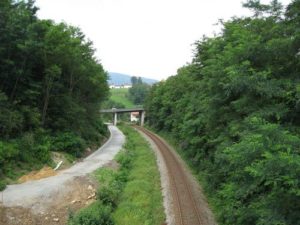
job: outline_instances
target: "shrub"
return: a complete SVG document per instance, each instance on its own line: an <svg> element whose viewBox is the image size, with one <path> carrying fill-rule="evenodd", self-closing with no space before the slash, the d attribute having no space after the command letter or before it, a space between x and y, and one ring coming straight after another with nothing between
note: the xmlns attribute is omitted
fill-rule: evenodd
<svg viewBox="0 0 300 225"><path fill-rule="evenodd" d="M300 138L285 130L277 124L268 123L264 120L255 117L250 119L247 124L252 130L245 131L241 136L241 141L232 145L219 154L216 160L223 168L218 170L219 174L226 174L225 182L221 184L219 189L216 193L215 201L219 211L220 221L226 224L234 224L238 215L239 224L266 224L270 225L285 224L296 224L300 216L294 212L299 212L300 207L299 198L299 188L300 160L299 154Z"/></svg>
<svg viewBox="0 0 300 225"><path fill-rule="evenodd" d="M0 179L2 180L0 184L0 189L4 189L5 187L5 183L2 179L3 176L13 177L14 175L12 168L15 167L15 162L16 160L19 156L19 150L17 143L12 141L10 142L4 142L0 141Z"/></svg>
<svg viewBox="0 0 300 225"><path fill-rule="evenodd" d="M106 205L110 205L113 209L114 208L118 205L121 192L122 192L127 181L128 181L129 171L128 167L124 167L122 163L121 166L120 170L116 173L112 173L110 174L111 178L109 179L105 179L109 182L105 182L103 183L104 187L100 188L97 194L98 198L102 203ZM119 159L122 155L123 162L128 163L128 161L124 159L129 158L128 154L124 154L124 152L117 154ZM124 164L127 165L129 164Z"/></svg>
<svg viewBox="0 0 300 225"><path fill-rule="evenodd" d="M6 183L4 181L0 180L0 191L4 190L6 187Z"/></svg>
<svg viewBox="0 0 300 225"><path fill-rule="evenodd" d="M111 186L107 186L109 187L104 187L99 190L97 194L98 199L105 205L108 205L114 208L116 207L119 199L119 197L121 190L113 187Z"/></svg>
<svg viewBox="0 0 300 225"><path fill-rule="evenodd" d="M0 141L0 168L4 166L4 164L13 159L17 157L19 153L16 143L10 142L12 143L4 142Z"/></svg>
<svg viewBox="0 0 300 225"><path fill-rule="evenodd" d="M120 164L122 168L127 169L129 170L132 166L132 157L130 157L134 154L133 153L126 150L124 150L124 151L117 155L116 161ZM128 144L125 144L125 148L126 146Z"/></svg>
<svg viewBox="0 0 300 225"><path fill-rule="evenodd" d="M18 143L19 145L19 149L21 149L20 153L20 157L21 161L25 162L34 163L38 162L40 164L49 162L51 158L50 155L50 142L49 137L44 134L41 134L44 132L39 132L35 133L31 132L27 132L29 133L24 134L22 138L20 139Z"/></svg>
<svg viewBox="0 0 300 225"><path fill-rule="evenodd" d="M80 157L82 154L86 145L84 140L82 138L75 134L71 132L64 132L60 133L57 133L55 137L52 139L51 148L52 151L64 151L73 155L77 157Z"/></svg>
<svg viewBox="0 0 300 225"><path fill-rule="evenodd" d="M114 224L110 216L111 212L111 207L105 206L100 202L95 202L87 208L85 208L79 211L74 217L70 219L68 224L71 225L112 225Z"/></svg>

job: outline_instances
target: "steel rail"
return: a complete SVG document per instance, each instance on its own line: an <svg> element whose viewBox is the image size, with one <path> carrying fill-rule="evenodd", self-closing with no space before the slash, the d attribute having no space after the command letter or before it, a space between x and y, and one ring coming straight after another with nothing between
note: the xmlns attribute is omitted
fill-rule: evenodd
<svg viewBox="0 0 300 225"><path fill-rule="evenodd" d="M141 131L154 141L158 148L162 154L166 164L171 180L173 184L175 197L174 201L176 202L177 210L179 213L179 224L182 225L204 225L198 208L193 196L194 196L182 167L174 155L174 153L170 150L169 146L156 135L144 128L137 126L133 126ZM178 184L181 180L183 185L186 191L186 195L182 194L183 195L188 197L188 199L182 199L179 194L180 188ZM182 205L186 201L192 203L191 206L192 212L191 210L183 209ZM192 224L190 222L187 218L189 218L189 215L195 215L193 216L198 219ZM176 180L175 175L177 175L177 181ZM178 174L173 174L176 172Z"/></svg>

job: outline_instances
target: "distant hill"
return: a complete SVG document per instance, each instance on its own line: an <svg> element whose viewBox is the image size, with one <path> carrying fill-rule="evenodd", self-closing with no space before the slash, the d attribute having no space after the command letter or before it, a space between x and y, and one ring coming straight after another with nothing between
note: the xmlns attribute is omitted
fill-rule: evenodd
<svg viewBox="0 0 300 225"><path fill-rule="evenodd" d="M109 81L108 79L109 84L119 85L130 84L131 84L131 79L132 75L122 74L121 73L109 72ZM149 84L153 84L158 82L158 80L151 79L149 78L141 77L143 82Z"/></svg>

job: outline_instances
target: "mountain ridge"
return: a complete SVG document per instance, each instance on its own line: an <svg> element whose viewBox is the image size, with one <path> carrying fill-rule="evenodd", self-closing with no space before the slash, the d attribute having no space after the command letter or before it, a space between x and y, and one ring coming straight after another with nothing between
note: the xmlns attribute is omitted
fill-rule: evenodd
<svg viewBox="0 0 300 225"><path fill-rule="evenodd" d="M108 72L109 77L108 81L109 85L120 85L131 84L131 78L133 75L124 74L122 73L112 72ZM143 77L141 77L143 82L149 84L153 84L158 82L159 81L154 79Z"/></svg>

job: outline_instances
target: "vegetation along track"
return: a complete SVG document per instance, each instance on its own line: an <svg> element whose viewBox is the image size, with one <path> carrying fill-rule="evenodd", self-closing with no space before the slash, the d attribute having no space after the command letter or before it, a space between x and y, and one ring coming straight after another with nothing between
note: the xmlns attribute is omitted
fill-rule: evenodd
<svg viewBox="0 0 300 225"><path fill-rule="evenodd" d="M189 180L182 165L178 160L171 149L157 136L151 132L146 129L141 127L136 126L134 127L138 129L144 133L152 139L157 146L159 150L162 154L166 164L168 171L170 179L170 183L172 191L173 199L174 206L175 220L176 225L207 225L202 215L201 209L194 199L198 198L194 194Z"/></svg>

